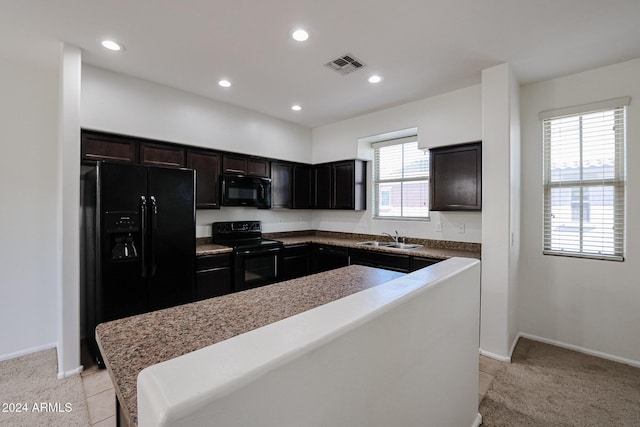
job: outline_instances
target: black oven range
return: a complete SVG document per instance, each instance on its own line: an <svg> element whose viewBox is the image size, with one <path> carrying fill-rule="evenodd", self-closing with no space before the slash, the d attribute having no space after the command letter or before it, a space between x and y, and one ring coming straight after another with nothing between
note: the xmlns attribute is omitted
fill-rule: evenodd
<svg viewBox="0 0 640 427"><path fill-rule="evenodd" d="M270 284L278 281L279 255L284 246L282 242L263 238L261 225L261 221L229 221L212 223L212 235L214 243L232 247L234 251L233 269L234 273L234 288L235 292Z"/></svg>

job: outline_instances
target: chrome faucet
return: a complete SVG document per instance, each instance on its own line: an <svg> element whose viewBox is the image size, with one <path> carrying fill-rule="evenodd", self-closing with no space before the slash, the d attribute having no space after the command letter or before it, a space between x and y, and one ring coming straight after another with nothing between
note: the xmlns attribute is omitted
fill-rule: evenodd
<svg viewBox="0 0 640 427"><path fill-rule="evenodd" d="M383 233L383 235L389 236L394 242L394 243L398 244L399 242L400 237L397 230L395 230L395 236L392 235L388 233Z"/></svg>

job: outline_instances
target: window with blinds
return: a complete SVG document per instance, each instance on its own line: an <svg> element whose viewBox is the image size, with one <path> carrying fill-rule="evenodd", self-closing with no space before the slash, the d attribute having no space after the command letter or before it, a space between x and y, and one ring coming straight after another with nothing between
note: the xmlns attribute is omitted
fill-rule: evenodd
<svg viewBox="0 0 640 427"><path fill-rule="evenodd" d="M544 145L544 253L549 254L596 258L622 261L624 253L625 143L625 105L600 110L543 119Z"/></svg>
<svg viewBox="0 0 640 427"><path fill-rule="evenodd" d="M416 137L376 143L372 145L374 149L373 198L373 214L375 218L414 219L424 219L429 217L429 153L418 148Z"/></svg>

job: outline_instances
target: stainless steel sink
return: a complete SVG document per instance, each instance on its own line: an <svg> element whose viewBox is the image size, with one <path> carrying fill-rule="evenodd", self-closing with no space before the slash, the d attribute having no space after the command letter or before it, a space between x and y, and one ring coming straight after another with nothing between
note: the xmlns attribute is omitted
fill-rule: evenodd
<svg viewBox="0 0 640 427"><path fill-rule="evenodd" d="M373 247L382 247L398 249L403 249L407 250L422 247L422 245L416 244L410 244L390 242L370 241L361 242L357 243L359 245Z"/></svg>
<svg viewBox="0 0 640 427"><path fill-rule="evenodd" d="M415 244L395 243L390 243L385 247L400 249L413 249L418 248L423 246L424 245Z"/></svg>
<svg viewBox="0 0 640 427"><path fill-rule="evenodd" d="M359 245L365 246L380 247L387 247L396 243L391 242L370 241L369 241L366 241L357 243Z"/></svg>

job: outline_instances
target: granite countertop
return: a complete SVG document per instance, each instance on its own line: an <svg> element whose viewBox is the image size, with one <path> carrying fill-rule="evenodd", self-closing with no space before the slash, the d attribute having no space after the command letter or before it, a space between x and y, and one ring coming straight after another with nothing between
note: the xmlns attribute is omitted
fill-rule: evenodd
<svg viewBox="0 0 640 427"><path fill-rule="evenodd" d="M202 244L196 244L196 255L198 256L213 255L226 253L230 253L234 250L230 247L222 245L210 243L206 243Z"/></svg>
<svg viewBox="0 0 640 427"><path fill-rule="evenodd" d="M96 327L96 336L99 347L115 389L122 413L131 425L137 425L137 377L140 371L147 367L185 354L355 293L395 279L403 274L386 270L356 265L350 266L249 290L100 324Z"/></svg>
<svg viewBox="0 0 640 427"><path fill-rule="evenodd" d="M382 241L388 241L389 237L335 232L311 232L273 233L265 233L265 237L283 242L285 246L306 243L326 244L345 247L397 254L404 254L419 257L438 259L447 259L453 257L481 258L480 244L411 238L407 239L407 243L416 243L424 246L413 249L396 249L385 247L375 247L358 245L359 242L375 240ZM204 237L200 242L196 247L196 255L198 256L232 252L231 248L222 245L210 244Z"/></svg>
<svg viewBox="0 0 640 427"><path fill-rule="evenodd" d="M424 246L412 249L395 249L382 246L377 247L358 245L358 243L367 240L349 238L317 236L301 236L297 237L284 237L276 239L281 241L286 245L291 245L303 243L310 243L325 244L387 253L402 254L420 257L438 259L442 260L454 257L480 258L480 252L471 250L455 249L444 248Z"/></svg>

